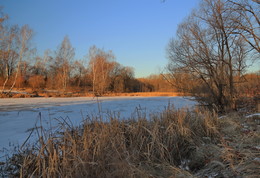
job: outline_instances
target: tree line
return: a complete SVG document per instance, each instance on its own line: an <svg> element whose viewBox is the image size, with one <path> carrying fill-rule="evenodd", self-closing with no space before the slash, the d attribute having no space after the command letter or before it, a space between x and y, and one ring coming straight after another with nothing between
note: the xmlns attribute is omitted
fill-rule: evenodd
<svg viewBox="0 0 260 178"><path fill-rule="evenodd" d="M75 60L75 49L71 44L68 36L65 36L63 40L56 50L46 50L43 56L35 56L36 49L32 45L33 30L27 25L21 26L8 24L8 17L0 10L0 86L2 86L1 93L10 93L14 88L29 87L34 90L47 89L53 89L65 92L75 90L89 92L99 96L108 93L166 91L171 91L175 90L195 96L202 104L220 110L236 109L236 103L239 97L245 92L259 95L259 73L251 75L246 75L246 70L249 66L249 62L255 61L260 59L260 2L256 0L201 0L200 6L192 11L190 15L179 25L175 37L170 40L167 50L169 61L166 73L159 75L153 75L146 78L136 79L134 73L133 67L124 66L118 63L112 51L107 51L94 46L90 47L86 59L79 60Z"/></svg>
<svg viewBox="0 0 260 178"><path fill-rule="evenodd" d="M241 90L242 83L249 79L245 74L250 62L257 60L259 63L260 55L260 2L257 0L202 0L198 8L191 12L191 14L179 24L178 29L174 38L170 40L167 51L169 59L169 63L167 67L167 75L164 75L169 82L179 90L190 93L198 99L203 104L221 111L233 109L236 109L237 100L242 95ZM257 93L259 96L259 74L255 74L258 76L255 82Z"/></svg>
<svg viewBox="0 0 260 178"><path fill-rule="evenodd" d="M150 77L146 79L136 79L135 76L133 67L124 66L116 62L114 53L94 46L90 47L87 56L81 60L75 60L75 49L72 45L68 36L65 36L62 42L58 46L56 50L46 50L43 56L36 56L36 50L32 44L33 30L27 25L20 27L17 25L8 25L8 16L4 14L1 9L0 28L0 86L2 86L1 91L2 94L10 94L13 89L26 88L30 88L35 91L38 91L42 89L57 90L65 92L72 91L82 91L92 93L95 95L102 95L111 92L115 93L132 92L144 92L161 91L158 82L165 86L165 80L159 75L153 79ZM168 89L171 88L168 84Z"/></svg>

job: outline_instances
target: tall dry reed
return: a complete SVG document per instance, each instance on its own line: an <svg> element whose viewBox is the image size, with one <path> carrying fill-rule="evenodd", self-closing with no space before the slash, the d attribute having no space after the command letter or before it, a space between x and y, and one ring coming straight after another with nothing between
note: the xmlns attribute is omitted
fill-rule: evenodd
<svg viewBox="0 0 260 178"><path fill-rule="evenodd" d="M40 138L37 144L30 150L29 154L23 156L19 174L22 177L147 177L163 175L165 176L174 175L189 175L188 170L182 169L185 160L191 160L194 153L199 146L204 143L204 138L208 138L211 142L218 142L217 119L208 112L190 112L182 110L178 111L168 108L162 113L150 116L150 121L146 118L139 118L136 120L119 120L119 118L111 118L109 122L104 122L98 117L86 120L82 127L74 128L67 127L64 123L63 129L56 133L48 134L43 134L38 130Z"/></svg>
<svg viewBox="0 0 260 178"><path fill-rule="evenodd" d="M215 176L226 177L243 175L257 175L257 165L251 162L258 153L251 153L247 145L243 147L239 142L244 136L241 132L240 120L236 119L219 119L216 114L206 111L197 110L193 111L177 110L169 107L161 113L151 114L149 121L146 115L138 114L138 119L121 120L114 115L111 115L110 120L102 121L103 118L99 115L85 120L83 126L79 127L73 127L65 122L61 126L60 132L45 132L38 128L39 140L33 147L28 147L24 152L14 156L13 159L12 167L16 166L16 170L8 174L17 177L128 177L213 177ZM259 134L255 133L251 140L259 138ZM245 165L251 172L244 174ZM226 136L232 137L232 140Z"/></svg>

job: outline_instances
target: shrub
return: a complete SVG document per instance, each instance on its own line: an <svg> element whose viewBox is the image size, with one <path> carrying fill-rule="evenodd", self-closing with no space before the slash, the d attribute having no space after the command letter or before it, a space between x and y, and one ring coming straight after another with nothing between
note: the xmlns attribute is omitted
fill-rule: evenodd
<svg viewBox="0 0 260 178"><path fill-rule="evenodd" d="M31 76L29 79L29 84L32 88L33 89L37 89L44 88L45 86L45 81L43 76L39 75L33 75L35 76Z"/></svg>

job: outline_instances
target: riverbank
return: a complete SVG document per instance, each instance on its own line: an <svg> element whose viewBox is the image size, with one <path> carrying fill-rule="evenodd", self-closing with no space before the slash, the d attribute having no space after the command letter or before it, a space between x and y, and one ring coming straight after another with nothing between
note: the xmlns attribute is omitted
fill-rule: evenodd
<svg viewBox="0 0 260 178"><path fill-rule="evenodd" d="M2 90L0 94L0 98L22 98L41 97L103 97L122 96L140 96L145 97L145 96L149 97L154 96L181 96L188 95L183 93L177 92L141 92L121 93L115 93L111 92L103 94L102 96L100 95L94 94L91 92L73 91L65 91L67 92L56 90L41 90L35 91L31 89L23 89L17 90L19 89L15 89L9 93L8 89L3 92Z"/></svg>
<svg viewBox="0 0 260 178"><path fill-rule="evenodd" d="M259 167L260 161L260 154L259 141L260 137L259 116L253 115L245 117L238 113L232 113L220 118L214 113L203 110L185 111L187 110L176 110L173 108L169 107L160 113L154 113L151 120L146 119L146 115L139 115L138 120L121 120L115 116L110 118L110 122L102 122L102 116L95 116L84 121L82 127L75 127L67 122L61 123L61 129L57 133L53 130L46 131L41 128L37 128L33 131L39 133L39 140L33 145L29 145L25 147L0 166L0 175L4 176L37 177L41 176L62 177L257 177L260 173Z"/></svg>

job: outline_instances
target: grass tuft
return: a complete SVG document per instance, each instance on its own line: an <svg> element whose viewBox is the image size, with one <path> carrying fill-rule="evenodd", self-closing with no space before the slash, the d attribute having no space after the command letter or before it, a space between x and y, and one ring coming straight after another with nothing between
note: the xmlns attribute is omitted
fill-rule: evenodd
<svg viewBox="0 0 260 178"><path fill-rule="evenodd" d="M16 161L7 164L1 167L3 174L8 172L8 176L33 177L211 177L254 176L260 173L258 169L259 163L258 159L259 157L259 130L254 130L260 127L254 126L255 120L245 119L238 115L227 116L225 119L219 119L216 114L205 110L185 111L187 110L175 110L169 107L164 112L152 115L149 121L143 116L136 120L121 120L115 116L111 117L110 122L102 122L102 118L96 117L86 120L82 127L68 127L66 122L59 132L42 133L38 128L39 140L33 147L28 147L21 153L12 157ZM244 125L252 125L253 129L248 132L243 132Z"/></svg>

